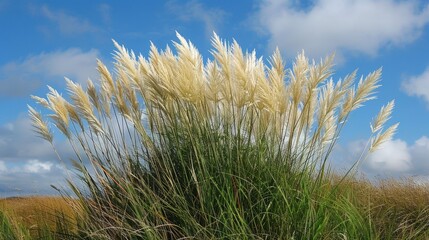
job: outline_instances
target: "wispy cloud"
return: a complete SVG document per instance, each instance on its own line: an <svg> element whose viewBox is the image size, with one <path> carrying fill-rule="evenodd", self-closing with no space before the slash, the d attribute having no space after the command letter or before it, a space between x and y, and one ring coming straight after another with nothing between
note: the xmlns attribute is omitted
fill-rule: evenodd
<svg viewBox="0 0 429 240"><path fill-rule="evenodd" d="M51 52L27 57L26 59L20 62L11 62L0 67L0 83L2 86L0 89L0 95L7 97L12 96L27 96L30 94L34 94L34 91L43 84L49 84L48 80L56 79L59 81L64 81L64 77L67 77L76 81L83 83L89 78L96 78L96 60L99 56L98 50L92 49L88 51L84 51L78 48L72 48L67 50Z"/></svg>
<svg viewBox="0 0 429 240"><path fill-rule="evenodd" d="M111 9L110 5L103 3L104 4L100 4L97 9L104 23L110 23L111 19Z"/></svg>
<svg viewBox="0 0 429 240"><path fill-rule="evenodd" d="M56 25L61 33L68 35L83 34L81 33L96 32L100 30L90 22L88 20L79 18L79 17L68 14L63 11L59 10L53 10L46 6L42 6L39 10L41 15L49 20Z"/></svg>
<svg viewBox="0 0 429 240"><path fill-rule="evenodd" d="M292 56L303 49L312 57L321 57L334 51L341 56L344 52L361 53L375 56L384 46L405 44L411 42L420 36L423 29L429 22L429 4L419 9L417 1L373 0L314 0L306 9L302 9L303 6L297 6L296 1L272 0L266 0L261 2L257 11L252 20L257 30L268 35L271 47L279 46L287 55Z"/></svg>
<svg viewBox="0 0 429 240"><path fill-rule="evenodd" d="M213 31L217 31L225 16L226 12L221 9L215 8L211 8L205 7L200 1L192 0L185 3L181 2L173 1L168 1L166 5L170 12L175 15L181 20L185 22L189 22L194 21L200 22L204 24L206 35L211 36Z"/></svg>
<svg viewBox="0 0 429 240"><path fill-rule="evenodd" d="M429 107L429 66L423 73L417 76L414 76L410 77L402 83L402 87L405 92L409 95L412 96L416 96L422 98L427 104Z"/></svg>

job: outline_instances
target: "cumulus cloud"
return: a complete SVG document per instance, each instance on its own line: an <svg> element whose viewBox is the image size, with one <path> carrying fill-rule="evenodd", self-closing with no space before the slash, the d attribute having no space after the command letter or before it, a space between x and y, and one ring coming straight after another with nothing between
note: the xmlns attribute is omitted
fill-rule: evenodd
<svg viewBox="0 0 429 240"><path fill-rule="evenodd" d="M362 160L359 170L367 176L372 177L376 176L381 177L401 177L412 176L421 179L429 179L429 162L426 157L429 156L429 137L423 136L411 144L409 144L403 140L399 139L390 140L383 144L379 150L369 155L368 158ZM349 169L360 157L367 144L366 140L358 140L342 146L338 145L332 154L331 164L334 168L343 172Z"/></svg>
<svg viewBox="0 0 429 240"><path fill-rule="evenodd" d="M413 163L413 167L415 174L420 175L429 175L429 162L428 158L429 154L429 138L425 136L419 138L413 145L409 147L409 150L412 155Z"/></svg>
<svg viewBox="0 0 429 240"><path fill-rule="evenodd" d="M0 83L2 86L0 89L0 95L4 97L19 96L27 96L33 93L36 89L42 85L50 83L45 81L54 79L58 81L64 81L65 76L73 80L83 83L89 78L94 78L97 76L96 67L96 60L99 56L98 50L94 49L88 51L84 51L78 48L71 48L64 51L56 51L27 57L25 60L18 62L10 62L0 67Z"/></svg>
<svg viewBox="0 0 429 240"><path fill-rule="evenodd" d="M67 187L65 179L67 178L66 170L61 166L50 161L43 161L36 159L31 159L22 163L12 163L6 164L2 161L0 161L0 197L16 196L21 195L48 194L56 194L57 192L50 186L53 185L61 189L61 188L65 189Z"/></svg>
<svg viewBox="0 0 429 240"><path fill-rule="evenodd" d="M417 76L413 76L409 78L402 83L402 87L405 92L409 95L412 96L416 96L422 98L428 105L429 107L429 66L421 75Z"/></svg>
<svg viewBox="0 0 429 240"><path fill-rule="evenodd" d="M220 9L212 8L210 9L204 6L199 2L195 0L192 0L185 3L185 4L174 1L169 1L166 5L170 12L174 14L181 20L187 22L194 21L198 21L203 23L205 28L206 34L211 37L213 31L216 31L218 26L222 21L226 13Z"/></svg>
<svg viewBox="0 0 429 240"><path fill-rule="evenodd" d="M429 4L419 8L419 4L415 1L377 0L315 0L305 9L295 1L279 0L266 0L261 2L254 18L256 22L256 29L267 34L269 38L269 44L273 47L278 46L289 55L294 55L303 49L312 57L322 57L335 51L340 55L344 52L361 53L369 55L376 55L381 48L388 45L399 45L411 42L420 36L423 29L429 21Z"/></svg>
<svg viewBox="0 0 429 240"><path fill-rule="evenodd" d="M4 161L0 161L0 172L7 172L11 174L20 173L29 173L40 174L47 173L51 171L55 168L62 169L63 167L50 161L42 161L38 159L28 159L27 161L15 163L16 162L9 162L7 165Z"/></svg>
<svg viewBox="0 0 429 240"><path fill-rule="evenodd" d="M23 168L24 172L35 173L46 172L50 171L53 165L53 163L49 162L42 162L36 159L30 159L32 160L28 160L26 164L25 164Z"/></svg>
<svg viewBox="0 0 429 240"><path fill-rule="evenodd" d="M379 150L371 154L365 164L367 168L374 172L381 172L396 173L407 172L411 170L412 166L412 154L409 147L406 142L398 139L389 141L383 144ZM413 159L414 161L417 159Z"/></svg>

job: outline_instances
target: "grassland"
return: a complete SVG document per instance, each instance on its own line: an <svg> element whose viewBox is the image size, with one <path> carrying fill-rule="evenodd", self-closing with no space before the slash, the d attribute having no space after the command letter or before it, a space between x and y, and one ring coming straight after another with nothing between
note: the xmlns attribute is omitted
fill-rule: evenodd
<svg viewBox="0 0 429 240"><path fill-rule="evenodd" d="M385 180L374 183L364 179L347 179L340 184L341 189L338 194L351 194L356 204L359 205L359 211L366 213L369 219L372 223L376 233L375 239L425 239L429 238L429 185L417 183L410 179L400 180ZM61 197L53 197L36 196L32 197L16 197L0 199L0 211L6 215L11 224L12 229L21 234L19 239L79 239L77 232L78 226L75 218L77 215L73 210L73 203ZM334 181L339 181L337 176ZM4 228L2 232L7 232Z"/></svg>
<svg viewBox="0 0 429 240"><path fill-rule="evenodd" d="M377 239L429 239L429 184L417 182L410 178L399 180L382 180L376 183L372 183L366 180L346 180L341 187L351 189L356 204L359 205L359 209L366 214L375 230Z"/></svg>
<svg viewBox="0 0 429 240"><path fill-rule="evenodd" d="M71 206L73 200L66 200L61 197L37 196L30 196L26 197L12 197L0 199L0 210L4 229L0 230L4 235L0 234L0 238L9 239L61 239L61 236L66 238L71 233L76 231L76 222L75 215ZM11 232L7 235L8 229Z"/></svg>

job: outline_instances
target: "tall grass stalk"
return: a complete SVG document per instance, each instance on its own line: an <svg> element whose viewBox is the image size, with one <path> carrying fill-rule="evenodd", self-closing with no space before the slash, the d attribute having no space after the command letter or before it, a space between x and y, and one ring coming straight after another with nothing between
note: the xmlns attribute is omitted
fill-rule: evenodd
<svg viewBox="0 0 429 240"><path fill-rule="evenodd" d="M236 41L228 45L215 34L213 38L213 59L205 62L195 46L177 33L178 42L174 42L174 51L168 47L161 52L152 44L148 57L138 56L116 43L114 70L110 72L102 62L97 62L100 79L98 85L89 80L87 88L67 79L69 97L64 98L52 87L46 98L34 97L36 101L52 112L45 118L30 106L30 113L36 130L43 138L52 143L53 135L50 128L54 126L68 139L76 154L73 164L81 182L69 180L70 187L79 199L80 231L82 236L99 239L366 239L373 238L374 231L370 221L345 194L340 194L330 178L329 157L351 112L373 97L381 76L380 68L364 77L355 85L356 71L335 83L332 78L333 55L317 63L308 60L303 53L299 54L290 69L286 68L278 49L274 53L267 64L253 52L244 52ZM383 131L383 125L390 116L393 102L382 108L372 127L373 137L367 150L373 151L392 136L397 124Z"/></svg>

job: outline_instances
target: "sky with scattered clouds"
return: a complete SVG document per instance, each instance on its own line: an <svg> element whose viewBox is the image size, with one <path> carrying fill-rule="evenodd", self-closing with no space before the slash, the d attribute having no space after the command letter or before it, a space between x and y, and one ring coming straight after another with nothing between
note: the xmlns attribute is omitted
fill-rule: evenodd
<svg viewBox="0 0 429 240"><path fill-rule="evenodd" d="M137 53L147 54L151 42L162 48L176 40L175 30L189 39L199 48L205 59L210 59L210 41L213 31L228 41L237 40L244 49L257 51L258 56L268 57L275 48L279 48L289 67L297 53L303 49L308 57L318 59L335 52L336 56L334 81L357 69L359 75L365 75L378 68L383 67L382 87L378 90L378 98L355 112L343 131L336 149L332 156L332 164L339 169L347 169L356 161L370 134L369 124L382 105L393 99L396 104L392 118L389 123L400 122L399 129L394 139L384 144L381 150L371 155L360 166L360 171L370 177L416 177L429 180L429 3L424 0L282 0L238 1L221 0L217 1L190 0L109 2L105 1L50 1L0 0L0 28L2 32L0 55L0 197L27 194L55 194L50 185L62 186L68 173L63 167L68 164L59 160L51 146L33 134L27 111L27 104L35 105L29 95L45 95L49 85L65 93L64 76L83 84L88 78L97 80L96 59L101 59L111 68L113 47L112 38ZM56 143L57 149L66 161L72 154L70 147L59 138Z"/></svg>

